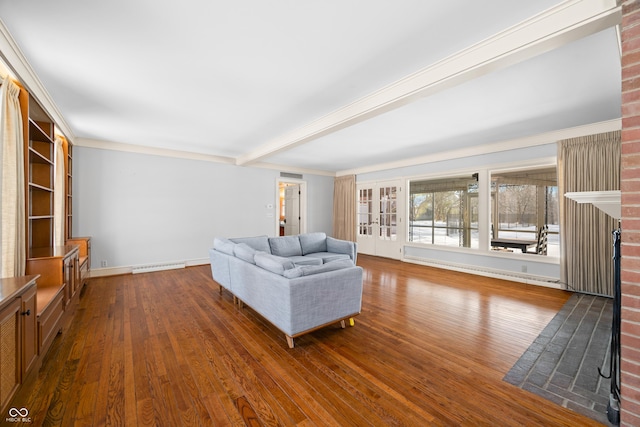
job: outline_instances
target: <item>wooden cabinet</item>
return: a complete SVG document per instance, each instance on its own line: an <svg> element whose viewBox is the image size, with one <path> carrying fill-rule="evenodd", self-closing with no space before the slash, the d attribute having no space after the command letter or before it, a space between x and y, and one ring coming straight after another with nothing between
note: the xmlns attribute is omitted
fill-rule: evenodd
<svg viewBox="0 0 640 427"><path fill-rule="evenodd" d="M78 301L76 297L81 285L88 276L90 261L90 243L88 239L73 239L67 242L72 234L72 183L73 149L72 144L63 136L56 133L55 124L51 118L33 97L28 97L27 108L28 123L25 162L27 189L26 201L27 223L26 227L28 247L26 274L40 274L37 291L37 304L32 308L36 318L37 332L35 339L37 354L44 354L55 337L66 325L66 321L72 318ZM63 210L64 218L58 219L63 225L62 235L66 244L57 247L54 237L54 189L64 195ZM62 173L55 157L56 141L58 137L62 142L62 150L64 154L60 159L64 165L64 176L56 175ZM80 260L80 249L83 255Z"/></svg>
<svg viewBox="0 0 640 427"><path fill-rule="evenodd" d="M89 276L91 267L91 237L76 237L74 238L68 238L66 243L68 244L77 245L79 250L79 263L78 270L79 282L78 286L81 287L85 284Z"/></svg>
<svg viewBox="0 0 640 427"><path fill-rule="evenodd" d="M5 410L18 388L37 359L37 355L34 337L36 336L35 313L29 309L36 304L37 295L36 290L36 282L37 276L28 276L24 277L0 279L0 413L5 414Z"/></svg>
<svg viewBox="0 0 640 427"><path fill-rule="evenodd" d="M21 379L19 345L20 347L20 311L21 305L19 299L13 299L0 312L0 367L1 371L0 378L0 404L3 410L19 386Z"/></svg>
<svg viewBox="0 0 640 427"><path fill-rule="evenodd" d="M21 295L21 313L23 325L22 336L22 371L23 379L26 374L35 365L38 355L37 315L37 286L31 286Z"/></svg>
<svg viewBox="0 0 640 427"><path fill-rule="evenodd" d="M37 322L38 326L38 346L40 354L44 354L57 334L66 324L65 319L70 320L74 313L78 300L79 281L78 277L79 249L77 245L63 245L50 247L32 248L27 261L27 274L37 274L41 276L38 282Z"/></svg>

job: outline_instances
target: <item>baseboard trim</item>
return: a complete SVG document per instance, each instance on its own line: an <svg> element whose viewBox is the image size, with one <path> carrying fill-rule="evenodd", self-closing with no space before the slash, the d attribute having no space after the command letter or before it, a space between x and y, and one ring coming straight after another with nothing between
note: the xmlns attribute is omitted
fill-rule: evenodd
<svg viewBox="0 0 640 427"><path fill-rule="evenodd" d="M422 265L482 276L522 283L540 286L557 289L565 289L558 279L553 278L530 275L523 273L518 273L505 270L492 269L484 267L465 265L426 259L415 257L404 257L401 261Z"/></svg>
<svg viewBox="0 0 640 427"><path fill-rule="evenodd" d="M133 274L133 269L139 266L121 266L119 267L96 268L90 270L89 278L112 276L118 275ZM210 262L209 258L199 258L197 259L185 260L157 263L158 264L183 264L187 267L203 265L207 264Z"/></svg>

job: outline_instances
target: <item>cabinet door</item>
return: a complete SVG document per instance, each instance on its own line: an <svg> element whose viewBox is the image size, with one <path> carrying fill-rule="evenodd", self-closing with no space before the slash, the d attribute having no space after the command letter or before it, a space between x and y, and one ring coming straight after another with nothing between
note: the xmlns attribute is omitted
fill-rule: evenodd
<svg viewBox="0 0 640 427"><path fill-rule="evenodd" d="M37 289L34 284L30 289L23 294L22 299L21 315L22 327L22 372L23 378L30 369L37 358L38 343L37 330Z"/></svg>
<svg viewBox="0 0 640 427"><path fill-rule="evenodd" d="M19 385L21 380L20 371L20 319L21 299L17 298L0 312L0 408L5 408L13 396Z"/></svg>
<svg viewBox="0 0 640 427"><path fill-rule="evenodd" d="M72 257L66 257L63 261L63 277L66 287L65 296L66 294L65 302L65 306L68 305L75 292L73 279L74 279Z"/></svg>

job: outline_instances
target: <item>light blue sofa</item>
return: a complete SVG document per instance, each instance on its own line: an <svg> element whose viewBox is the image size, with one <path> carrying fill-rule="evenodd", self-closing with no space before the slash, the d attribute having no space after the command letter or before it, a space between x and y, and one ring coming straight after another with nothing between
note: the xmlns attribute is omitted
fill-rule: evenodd
<svg viewBox="0 0 640 427"><path fill-rule="evenodd" d="M353 326L353 317L360 313L362 297L362 268L355 265L356 257L356 243L331 238L322 233L309 233L295 236L273 237L262 236L230 239L214 238L214 247L209 250L213 279L223 288L231 292L240 305L245 303L285 333L289 347L293 348L296 337L339 321L344 329L346 319Z"/></svg>

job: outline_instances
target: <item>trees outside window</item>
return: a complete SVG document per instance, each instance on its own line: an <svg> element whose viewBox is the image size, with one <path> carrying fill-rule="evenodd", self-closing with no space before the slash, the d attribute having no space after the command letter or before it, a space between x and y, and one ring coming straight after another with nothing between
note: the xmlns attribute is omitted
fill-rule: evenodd
<svg viewBox="0 0 640 427"><path fill-rule="evenodd" d="M472 176L456 178L431 180L418 180L410 182L409 205L409 241L419 243L474 248L478 248L478 189L477 180Z"/></svg>
<svg viewBox="0 0 640 427"><path fill-rule="evenodd" d="M552 166L490 173L490 183L491 196L488 231L490 238L531 240L537 242L539 230L546 225L547 233L547 255L555 257L559 256L559 200L556 167ZM409 182L409 211L408 238L409 242L431 245L439 245L470 248L479 248L478 214L479 206L477 173L464 176L451 178L414 180Z"/></svg>
<svg viewBox="0 0 640 427"><path fill-rule="evenodd" d="M556 167L541 168L503 172L494 172L491 176L491 235L496 238L533 240L537 239L539 229L544 226L548 226L547 245L547 254L551 256L559 256L559 206Z"/></svg>

